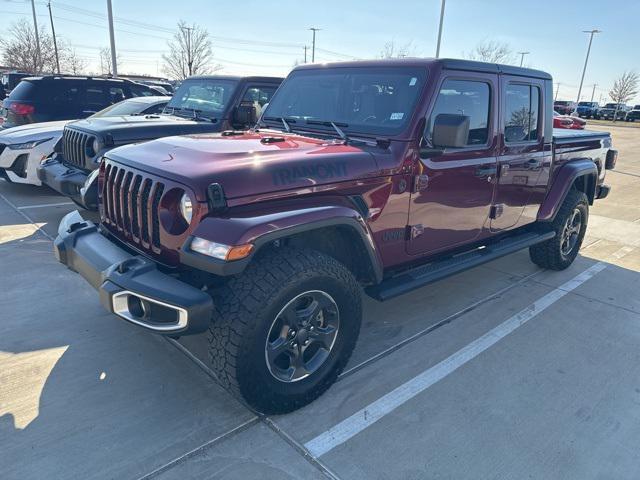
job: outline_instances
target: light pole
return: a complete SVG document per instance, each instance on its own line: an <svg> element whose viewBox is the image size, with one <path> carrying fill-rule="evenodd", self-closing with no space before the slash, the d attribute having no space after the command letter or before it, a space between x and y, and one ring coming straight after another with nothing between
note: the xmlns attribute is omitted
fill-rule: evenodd
<svg viewBox="0 0 640 480"><path fill-rule="evenodd" d="M192 34L194 27L180 26L183 31L183 35L186 29L187 64L188 70L188 75L189 77L193 75L193 64L191 40Z"/></svg>
<svg viewBox="0 0 640 480"><path fill-rule="evenodd" d="M524 58L525 54L526 55L531 53L528 51L525 51L521 52L516 52L521 55L521 59L520 66L521 67L523 66Z"/></svg>
<svg viewBox="0 0 640 480"><path fill-rule="evenodd" d="M108 14L109 31L110 37L110 42L112 62L112 74L115 78L118 75L117 70L117 58L115 45L115 41L113 21L112 4L111 0L107 0Z"/></svg>
<svg viewBox="0 0 640 480"><path fill-rule="evenodd" d="M52 14L51 7L51 3L50 0L47 4L48 10L49 10L51 26L55 53L57 73L60 74L60 67L58 50L56 37L54 24Z"/></svg>
<svg viewBox="0 0 640 480"><path fill-rule="evenodd" d="M580 83L577 97L576 104L580 101L581 93L587 66L591 48L594 34L602 32L596 29L593 29L589 31L583 31L583 33L590 33L590 38L584 65Z"/></svg>
<svg viewBox="0 0 640 480"><path fill-rule="evenodd" d="M592 91L591 102L595 101L594 100L595 92L595 90L598 84L593 84L593 89Z"/></svg>
<svg viewBox="0 0 640 480"><path fill-rule="evenodd" d="M35 35L36 41L36 69L40 70L41 68L40 62L41 58L41 50L40 43L39 34L36 16L35 4L35 0L31 0ZM36 73L41 73L39 72L33 72Z"/></svg>
<svg viewBox="0 0 640 480"><path fill-rule="evenodd" d="M556 92L554 98L554 102L557 101L558 93L559 95L560 82L557 82L556 85Z"/></svg>
<svg viewBox="0 0 640 480"><path fill-rule="evenodd" d="M441 10L440 15L439 26L437 42L436 53L435 57L439 59L440 52L441 42L443 27L443 22L445 10L445 6L446 0L442 0L441 3Z"/></svg>
<svg viewBox="0 0 640 480"><path fill-rule="evenodd" d="M313 32L312 40L312 44L311 61L313 64L315 61L315 52L316 36L316 32L322 29L311 27L308 29Z"/></svg>

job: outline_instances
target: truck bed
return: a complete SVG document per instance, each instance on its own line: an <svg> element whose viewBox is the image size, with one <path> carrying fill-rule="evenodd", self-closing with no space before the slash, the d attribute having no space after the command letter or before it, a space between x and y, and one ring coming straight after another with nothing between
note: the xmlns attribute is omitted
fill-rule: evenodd
<svg viewBox="0 0 640 480"><path fill-rule="evenodd" d="M553 130L553 142L557 144L585 140L608 138L610 137L610 133L606 132L587 130L583 130L561 129L557 128Z"/></svg>

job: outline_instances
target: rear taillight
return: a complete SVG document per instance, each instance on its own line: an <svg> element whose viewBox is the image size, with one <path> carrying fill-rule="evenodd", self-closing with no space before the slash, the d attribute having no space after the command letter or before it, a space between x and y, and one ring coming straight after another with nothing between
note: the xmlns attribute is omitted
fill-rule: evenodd
<svg viewBox="0 0 640 480"><path fill-rule="evenodd" d="M9 109L14 113L18 115L30 115L35 112L35 108L33 105L16 102L10 104Z"/></svg>

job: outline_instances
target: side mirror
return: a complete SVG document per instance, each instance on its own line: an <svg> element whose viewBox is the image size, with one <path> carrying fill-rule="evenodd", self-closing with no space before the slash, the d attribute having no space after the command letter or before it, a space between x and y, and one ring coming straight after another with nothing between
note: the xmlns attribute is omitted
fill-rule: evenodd
<svg viewBox="0 0 640 480"><path fill-rule="evenodd" d="M233 118L234 124L245 125L254 125L257 121L257 112L256 108L252 103L251 105L241 104L236 109Z"/></svg>
<svg viewBox="0 0 640 480"><path fill-rule="evenodd" d="M445 147L457 148L466 147L468 138L470 126L470 116L454 114L439 114L435 119L433 127L432 142L434 147L447 148Z"/></svg>

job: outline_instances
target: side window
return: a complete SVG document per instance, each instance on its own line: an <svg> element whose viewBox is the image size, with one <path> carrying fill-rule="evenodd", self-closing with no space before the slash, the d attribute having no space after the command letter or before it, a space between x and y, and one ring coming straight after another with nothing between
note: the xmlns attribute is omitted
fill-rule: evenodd
<svg viewBox="0 0 640 480"><path fill-rule="evenodd" d="M264 105L270 102L271 98L276 91L276 87L268 86L257 86L253 87L249 87L246 91L242 99L242 102L257 102L260 107L264 107Z"/></svg>
<svg viewBox="0 0 640 480"><path fill-rule="evenodd" d="M505 117L505 143L511 143L533 141L537 140L538 136L540 92L539 88L531 85L517 84L508 84L506 88Z"/></svg>
<svg viewBox="0 0 640 480"><path fill-rule="evenodd" d="M105 93L102 86L98 85L88 85L85 90L86 100L86 105L88 110L93 110L97 111L102 109L109 105L109 103L106 98Z"/></svg>
<svg viewBox="0 0 640 480"><path fill-rule="evenodd" d="M60 104L78 106L81 102L80 93L80 89L75 85L63 84L62 82L55 86L54 90L54 94L51 101L55 104Z"/></svg>
<svg viewBox="0 0 640 480"><path fill-rule="evenodd" d="M155 92L148 88L140 85L132 85L130 86L131 96L133 97L152 96L156 95L160 95L161 94Z"/></svg>
<svg viewBox="0 0 640 480"><path fill-rule="evenodd" d="M481 81L461 80L445 80L442 85L425 132L425 138L429 141L431 140L433 123L439 114L451 114L464 115L470 117L470 127L467 145L471 146L487 144L489 135L489 118L491 93L489 84Z"/></svg>
<svg viewBox="0 0 640 480"><path fill-rule="evenodd" d="M111 87L109 90L109 98L110 104L114 104L124 100L126 99L126 95L124 89L120 87Z"/></svg>

